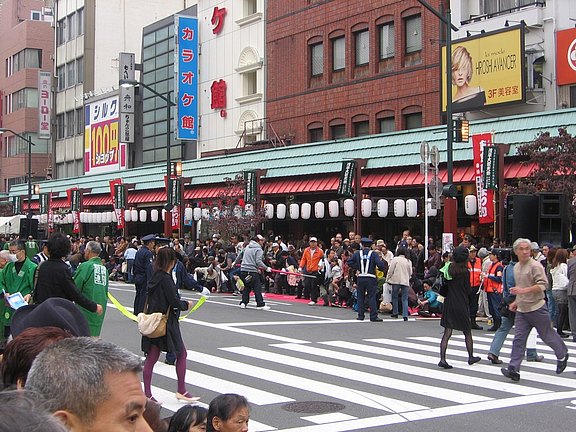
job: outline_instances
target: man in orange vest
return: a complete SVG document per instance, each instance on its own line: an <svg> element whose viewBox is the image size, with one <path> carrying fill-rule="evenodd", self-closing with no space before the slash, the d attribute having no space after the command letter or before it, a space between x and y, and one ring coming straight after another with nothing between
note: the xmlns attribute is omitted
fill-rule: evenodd
<svg viewBox="0 0 576 432"><path fill-rule="evenodd" d="M502 321L500 310L500 305L502 301L502 278L503 268L496 250L492 249L489 255L489 257L491 264L487 272L482 274L482 282L483 288L487 295L489 310L493 320L493 326L487 330L494 333L500 326Z"/></svg>
<svg viewBox="0 0 576 432"><path fill-rule="evenodd" d="M304 273L304 274L317 276L314 278L307 277L303 278L304 296L306 299L310 295L310 300L309 305L316 305L319 295L319 280L321 273L320 263L324 255L322 250L318 245L316 237L310 237L309 242L309 247L305 248L299 266L299 271Z"/></svg>
<svg viewBox="0 0 576 432"><path fill-rule="evenodd" d="M482 260L477 257L477 248L473 245L469 247L469 259L467 264L470 274L470 285L471 287L468 295L469 303L469 308L471 323L471 328L477 330L482 330L483 328L476 323L476 317L478 310L479 291L480 291L481 278Z"/></svg>

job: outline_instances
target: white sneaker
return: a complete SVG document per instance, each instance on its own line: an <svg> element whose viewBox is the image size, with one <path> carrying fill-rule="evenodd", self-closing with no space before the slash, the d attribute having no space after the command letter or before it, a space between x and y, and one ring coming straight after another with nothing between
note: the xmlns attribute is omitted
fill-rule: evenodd
<svg viewBox="0 0 576 432"><path fill-rule="evenodd" d="M240 308L245 309L246 308L246 304L242 303L239 304Z"/></svg>
<svg viewBox="0 0 576 432"><path fill-rule="evenodd" d="M270 306L266 305L262 306L256 308L259 310L269 310L271 309Z"/></svg>
<svg viewBox="0 0 576 432"><path fill-rule="evenodd" d="M310 305L316 305L316 302L312 301L311 301L307 304Z"/></svg>

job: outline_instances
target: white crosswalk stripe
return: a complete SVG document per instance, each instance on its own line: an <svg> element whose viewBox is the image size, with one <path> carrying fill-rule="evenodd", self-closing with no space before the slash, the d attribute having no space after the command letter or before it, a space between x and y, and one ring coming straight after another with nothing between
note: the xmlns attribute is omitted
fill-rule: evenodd
<svg viewBox="0 0 576 432"><path fill-rule="evenodd" d="M546 356L546 363L524 363L521 372L521 383L513 383L502 376L499 368L485 361L492 335L474 335L474 353L483 357L483 362L468 366L464 341L460 335L454 335L449 344L448 360L455 368L448 371L437 368L440 337L413 337L402 340L383 338L362 340L355 343L337 340L314 343L281 342L268 345L264 350L239 345L222 348L222 355L217 356L188 350L188 366L195 369L187 371L187 382L191 393L201 394L200 388L216 394L237 393L246 396L253 405L263 407L310 399L310 393L321 395L323 399L345 404L346 409L329 415L297 414L289 416L291 424L285 424L280 420L255 416L250 421L250 431L307 432L335 432L357 431L386 425L542 402L576 398L575 381L572 373L555 374L555 358L549 347L539 344L537 349ZM176 411L181 405L174 398L176 376L174 367L158 363L155 368L155 381L172 382L173 388L162 385L153 388L153 394L167 410ZM358 410L347 410L351 406L359 406L367 409L365 418L358 418ZM511 341L509 337L501 351L504 357L509 353ZM322 377L328 370L333 378L330 383L323 382ZM570 361L568 370L574 371L575 362Z"/></svg>

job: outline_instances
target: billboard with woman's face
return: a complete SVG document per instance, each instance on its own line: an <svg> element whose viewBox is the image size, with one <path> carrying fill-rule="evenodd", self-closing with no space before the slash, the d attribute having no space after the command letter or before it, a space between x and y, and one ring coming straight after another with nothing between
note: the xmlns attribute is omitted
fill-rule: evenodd
<svg viewBox="0 0 576 432"><path fill-rule="evenodd" d="M524 31L522 25L512 28L453 41L451 57L452 63L452 112L472 111L504 104L521 102L525 101L524 74ZM442 111L446 111L447 92L446 67L446 47L442 47Z"/></svg>

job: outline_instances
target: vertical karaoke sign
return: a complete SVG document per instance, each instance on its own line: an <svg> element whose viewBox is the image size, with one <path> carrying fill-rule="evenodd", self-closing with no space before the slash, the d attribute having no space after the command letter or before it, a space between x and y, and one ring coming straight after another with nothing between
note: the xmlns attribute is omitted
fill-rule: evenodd
<svg viewBox="0 0 576 432"><path fill-rule="evenodd" d="M175 22L176 41L175 60L175 90L177 98L177 110L176 139L185 140L196 140L198 136L198 29L198 19L194 17L175 15Z"/></svg>

